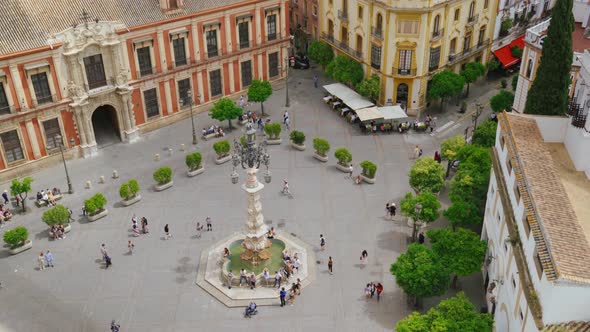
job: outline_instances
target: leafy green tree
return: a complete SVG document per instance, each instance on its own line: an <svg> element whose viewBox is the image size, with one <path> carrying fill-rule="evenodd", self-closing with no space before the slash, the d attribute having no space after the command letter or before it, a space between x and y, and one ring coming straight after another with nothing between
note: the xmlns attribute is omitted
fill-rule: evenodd
<svg viewBox="0 0 590 332"><path fill-rule="evenodd" d="M510 49L513 57L518 58L522 58L523 51L524 50L517 45L515 45Z"/></svg>
<svg viewBox="0 0 590 332"><path fill-rule="evenodd" d="M518 80L519 75L515 75L512 77L511 86L513 91L516 92L516 91Z"/></svg>
<svg viewBox="0 0 590 332"><path fill-rule="evenodd" d="M456 160L457 153L462 147L466 145L465 138L461 135L456 135L458 136L451 137L443 141L440 148L441 150L441 160L447 160L447 168L445 177L448 177L449 175L452 163Z"/></svg>
<svg viewBox="0 0 590 332"><path fill-rule="evenodd" d="M17 226L11 230L6 231L3 236L3 241L12 249L17 248L25 244L25 242L28 238L28 231L25 227L21 226Z"/></svg>
<svg viewBox="0 0 590 332"><path fill-rule="evenodd" d="M427 190L435 193L439 192L443 188L445 183L444 176L444 167L437 162L433 158L425 157L421 157L415 161L410 170L409 175L409 185L418 193Z"/></svg>
<svg viewBox="0 0 590 332"><path fill-rule="evenodd" d="M431 82L430 87L427 92L427 97L431 100L435 100L440 99L444 110L444 103L445 99L452 97L456 95L462 91L465 81L463 77L449 70L443 70L433 76Z"/></svg>
<svg viewBox="0 0 590 332"><path fill-rule="evenodd" d="M464 292L459 292L456 296L442 301L434 308L430 309L427 313L423 314L415 312L401 320L396 325L397 332L463 332L468 331L491 332L493 328L493 320L492 315L488 313L482 314L478 313L475 307L464 294Z"/></svg>
<svg viewBox="0 0 590 332"><path fill-rule="evenodd" d="M103 194L99 193L97 193L85 201L84 202L84 206L89 215L94 215L97 213L102 211L104 207L107 203L107 201Z"/></svg>
<svg viewBox="0 0 590 332"><path fill-rule="evenodd" d="M501 112L505 110L510 111L514 100L514 95L512 92L502 89L501 91L490 99L490 105L493 111L497 113L497 112Z"/></svg>
<svg viewBox="0 0 590 332"><path fill-rule="evenodd" d="M497 122L489 120L487 120L477 127L473 134L472 139L472 144L477 146L484 147L493 147L495 144L496 135L497 127Z"/></svg>
<svg viewBox="0 0 590 332"><path fill-rule="evenodd" d="M364 72L362 67L360 63L349 57L344 55L338 55L330 62L326 68L326 75L338 81L346 84L350 86L355 86L362 81L364 76Z"/></svg>
<svg viewBox="0 0 590 332"><path fill-rule="evenodd" d="M467 145L458 152L457 158L460 162L459 168L450 185L449 197L452 203L455 204L460 201L469 202L476 206L479 210L480 217L483 216L489 181L491 166L491 158L489 149L472 145Z"/></svg>
<svg viewBox="0 0 590 332"><path fill-rule="evenodd" d="M272 87L270 82L264 80L254 79L251 83L248 89L247 96L248 94L248 100L254 102L260 102L261 106L261 112L264 117L264 109L263 104L272 94Z"/></svg>
<svg viewBox="0 0 590 332"><path fill-rule="evenodd" d="M536 77L528 94L525 109L525 113L532 114L555 115L565 115L567 111L568 93L570 83L570 74L573 54L572 45L572 35L574 27L574 18L572 12L573 0L561 0L556 2L551 15L551 23L548 28L547 35L543 42L541 59L546 59L547 61L542 60L536 73Z"/></svg>
<svg viewBox="0 0 590 332"><path fill-rule="evenodd" d="M482 266L487 248L486 242L482 240L478 234L470 230L459 228L455 231L449 228L444 229L434 229L427 231L427 235L430 239L433 252L439 256L442 264L453 276L452 283L452 287L456 288L457 277L469 275L480 270Z"/></svg>
<svg viewBox="0 0 590 332"><path fill-rule="evenodd" d="M500 63L498 60L494 58L486 63L486 67L488 71L488 73L491 72L498 70L500 67Z"/></svg>
<svg viewBox="0 0 590 332"><path fill-rule="evenodd" d="M465 83L467 84L467 88L466 95L469 95L470 84L476 81L479 77L483 76L486 72L486 67L480 62L470 62L465 65L465 68L461 71L460 75L464 78Z"/></svg>
<svg viewBox="0 0 590 332"><path fill-rule="evenodd" d="M57 224L67 225L69 221L69 210L63 205L60 204L44 212L42 216L42 221L46 223L49 227Z"/></svg>
<svg viewBox="0 0 590 332"><path fill-rule="evenodd" d="M290 133L290 138L293 143L299 145L303 145L305 141L306 137L304 133L300 131L294 130Z"/></svg>
<svg viewBox="0 0 590 332"><path fill-rule="evenodd" d="M378 75L372 74L370 78L363 81L357 85L357 89L360 94L368 98L373 102L376 103L379 98L380 90L380 80Z"/></svg>
<svg viewBox="0 0 590 332"><path fill-rule="evenodd" d="M228 125L231 131L232 125L231 120L238 118L243 112L242 108L238 107L234 101L230 98L224 97L215 102L212 109L210 109L209 114L213 119L220 121L228 120Z"/></svg>
<svg viewBox="0 0 590 332"><path fill-rule="evenodd" d="M513 20L509 18L507 18L501 22L500 35L503 36L507 35L509 30L512 28L513 24Z"/></svg>
<svg viewBox="0 0 590 332"><path fill-rule="evenodd" d="M419 299L427 297L438 296L444 294L449 286L449 274L441 263L437 255L430 249L420 244L414 243L408 247L407 251L399 256L396 262L391 265L390 271L396 278L397 285L407 294L413 298L415 305L419 306Z"/></svg>
<svg viewBox="0 0 590 332"><path fill-rule="evenodd" d="M321 65L325 68L334 58L334 54L330 46L326 43L319 40L314 40L308 48L308 54L310 59Z"/></svg>
<svg viewBox="0 0 590 332"><path fill-rule="evenodd" d="M371 161L367 160L365 160L360 163L360 165L362 169L362 174L367 177L373 179L375 176L377 168L377 165Z"/></svg>
<svg viewBox="0 0 590 332"><path fill-rule="evenodd" d="M439 212L441 205L437 196L428 191L424 191L414 196L411 192L406 193L404 197L400 202L400 209L402 214L406 217L410 218L414 221L412 235L412 240L416 241L418 230L418 226L416 221L427 223L435 222L439 217ZM417 212L416 207L419 204L423 207Z"/></svg>
<svg viewBox="0 0 590 332"><path fill-rule="evenodd" d="M21 182L17 179L13 179L10 188L12 196L19 196L22 205L22 209L23 213L27 211L25 205L28 194L31 190L31 184L33 179L29 177L25 177Z"/></svg>
<svg viewBox="0 0 590 332"><path fill-rule="evenodd" d="M218 159L222 158L228 155L231 148L230 143L226 140L222 140L213 144L213 148L217 155L218 155Z"/></svg>
<svg viewBox="0 0 590 332"><path fill-rule="evenodd" d="M459 226L476 225L481 223L483 218L480 215L479 209L474 202L468 201L459 200L452 203L450 207L444 211L443 215L449 220L454 230Z"/></svg>

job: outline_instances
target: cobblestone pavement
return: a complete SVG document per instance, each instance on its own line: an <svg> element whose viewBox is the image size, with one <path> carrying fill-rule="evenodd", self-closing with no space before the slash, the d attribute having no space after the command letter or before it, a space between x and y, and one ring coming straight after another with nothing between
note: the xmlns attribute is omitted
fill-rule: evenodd
<svg viewBox="0 0 590 332"><path fill-rule="evenodd" d="M56 241L48 240L47 227L39 220L44 209L29 203L31 211L25 215L18 215L2 231L17 225L26 225L33 241L33 249L12 257L4 250L0 250L0 331L106 331L112 318L120 322L123 331L228 331L240 328L259 331L301 331L305 330L376 331L392 330L396 322L409 313L405 298L389 272L389 266L404 249L410 229L399 220L392 221L384 219L384 206L387 201L397 201L409 190L407 178L413 146L420 143L426 156L438 149L438 137L425 134L364 135L330 110L321 100L324 92L313 87L314 70L293 72L290 83L292 128L305 131L308 149L302 153L289 147L287 133L282 133L283 145L269 147L273 180L262 193L263 212L266 220L281 231L292 233L318 250L320 233L327 238L327 251L317 253L320 264L316 281L304 290L293 306L264 307L253 320L242 319L242 309L228 309L194 284L200 252L222 237L242 229L246 211L245 196L240 188L230 183L231 164L215 165L212 145L217 139L199 143L197 149L203 153L205 173L193 178L187 178L181 143L192 151L189 119L142 136L141 141L132 145L116 144L100 149L96 158L68 161L75 192L59 202L73 209L76 221L66 239ZM378 165L376 184L357 186L335 167L333 150L344 146L351 151L357 174L361 160L370 159ZM80 215L83 200L96 192L103 192L108 200L109 216L90 224ZM33 191L58 186L65 190L65 178L61 164L34 173ZM132 177L139 180L143 199L133 206L124 207L119 203L118 186ZM158 166L171 166L174 171L174 187L162 192L154 192L152 174ZM284 86L279 85L265 107L273 120L280 121L284 110ZM320 163L312 157L312 139L318 136L328 139L332 146L329 163ZM369 281L383 282L385 290L382 302L364 300L363 287ZM130 220L133 214L148 217L151 234L132 238ZM481 296L481 277L477 274L462 280L462 286L476 302ZM36 256L48 248L55 254L55 267L40 271L36 270ZM205 232L200 240L195 237L195 221L203 221L207 215L213 218L213 232ZM107 244L114 265L106 271L101 264L99 247L101 243ZM282 178L289 178L292 200L279 194ZM214 122L204 112L196 117L198 129ZM358 257L364 248L369 252L369 264L362 269ZM326 264L328 254L334 258L334 275L328 274ZM172 239L163 241L163 225L170 224ZM126 254L129 238L136 243L134 255ZM121 177L111 180L110 175L115 168ZM92 181L92 189L83 189L86 180ZM234 130L228 137L239 137L241 130ZM106 183L98 184L100 175L106 176ZM153 161L155 152L161 155L161 161ZM443 227L446 221L442 220L432 227ZM439 299L431 299L426 305L436 304ZM322 77L320 84L328 83ZM9 188L5 182L0 188Z"/></svg>

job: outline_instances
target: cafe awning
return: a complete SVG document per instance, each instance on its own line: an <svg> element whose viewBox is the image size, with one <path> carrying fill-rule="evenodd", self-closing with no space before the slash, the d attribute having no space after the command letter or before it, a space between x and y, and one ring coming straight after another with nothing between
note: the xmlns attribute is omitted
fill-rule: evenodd
<svg viewBox="0 0 590 332"><path fill-rule="evenodd" d="M509 44L502 47L494 51L493 52L496 57L501 63L503 68L506 69L520 62L521 58L517 58L513 56L511 51L512 47L517 46L521 49L524 49L524 41L525 35L519 37L514 40Z"/></svg>
<svg viewBox="0 0 590 332"><path fill-rule="evenodd" d="M355 112L358 116L361 122L377 120L381 120L383 119L383 115L379 112L377 107L370 107L366 108L355 110Z"/></svg>
<svg viewBox="0 0 590 332"><path fill-rule="evenodd" d="M326 91L332 95L338 98L347 106L352 110L356 110L368 107L374 106L374 104L362 96L352 89L341 83L336 83L332 84L323 86Z"/></svg>
<svg viewBox="0 0 590 332"><path fill-rule="evenodd" d="M381 114L385 121L386 120L404 120L408 118L408 116L407 115L399 105L395 105L393 106L377 107L377 109Z"/></svg>

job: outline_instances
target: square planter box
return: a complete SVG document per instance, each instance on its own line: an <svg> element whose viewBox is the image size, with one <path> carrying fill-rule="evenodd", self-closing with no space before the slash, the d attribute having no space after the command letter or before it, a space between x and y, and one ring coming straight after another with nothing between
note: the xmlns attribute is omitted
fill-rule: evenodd
<svg viewBox="0 0 590 332"><path fill-rule="evenodd" d="M328 160L328 156L322 156L317 153L315 153L314 152L313 157L320 161L325 162L329 161Z"/></svg>
<svg viewBox="0 0 590 332"><path fill-rule="evenodd" d="M295 144L295 143L291 141L290 143L292 147L296 149L296 150L303 151L305 150L306 146L304 144L302 145Z"/></svg>
<svg viewBox="0 0 590 332"><path fill-rule="evenodd" d="M108 212L108 210L107 209L103 209L102 211L94 215L88 215L87 217L88 221L93 222L97 220L106 216L107 216Z"/></svg>
<svg viewBox="0 0 590 332"><path fill-rule="evenodd" d="M171 181L169 182L164 184L158 185L157 183L154 187L155 190L159 192L169 188L173 186L173 181Z"/></svg>
<svg viewBox="0 0 590 332"><path fill-rule="evenodd" d="M202 165L201 167L194 171L187 171L188 178L189 177L193 177L200 174L204 172L204 168Z"/></svg>
<svg viewBox="0 0 590 332"><path fill-rule="evenodd" d="M370 178L362 174L361 175L361 176L364 182L371 184L374 184L375 182L375 178Z"/></svg>
<svg viewBox="0 0 590 332"><path fill-rule="evenodd" d="M227 162L231 160L231 155L227 155L227 156L219 158L218 157L215 161L215 163L218 165L220 165Z"/></svg>
<svg viewBox="0 0 590 332"><path fill-rule="evenodd" d="M127 206L129 206L141 200L141 198L142 198L140 194L136 194L133 198L126 200L124 199L121 201L122 205Z"/></svg>
<svg viewBox="0 0 590 332"><path fill-rule="evenodd" d="M26 240L24 244L24 245L21 246L13 249L9 249L9 253L12 255L15 255L22 252L32 248L32 244L33 244L31 240Z"/></svg>

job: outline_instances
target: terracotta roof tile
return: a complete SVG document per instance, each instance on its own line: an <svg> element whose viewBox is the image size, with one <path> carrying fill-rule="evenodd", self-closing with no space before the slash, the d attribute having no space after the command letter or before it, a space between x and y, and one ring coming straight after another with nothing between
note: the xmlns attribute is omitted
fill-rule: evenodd
<svg viewBox="0 0 590 332"><path fill-rule="evenodd" d="M571 322L548 325L541 331L546 332L590 332L590 321L573 321Z"/></svg>

